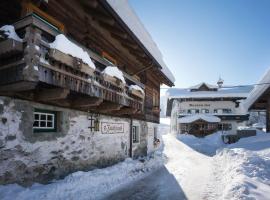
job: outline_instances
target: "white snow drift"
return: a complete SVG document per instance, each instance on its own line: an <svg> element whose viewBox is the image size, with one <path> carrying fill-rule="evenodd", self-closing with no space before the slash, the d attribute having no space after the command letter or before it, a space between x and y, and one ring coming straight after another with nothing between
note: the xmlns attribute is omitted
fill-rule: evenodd
<svg viewBox="0 0 270 200"><path fill-rule="evenodd" d="M55 49L56 49L62 52L70 55L74 57L82 59L83 62L87 64L92 68L95 69L95 66L91 59L86 51L83 50L83 49L72 42L64 35L62 34L58 34L60 35L57 35L54 42L50 43L50 48Z"/></svg>
<svg viewBox="0 0 270 200"><path fill-rule="evenodd" d="M22 42L22 39L19 37L15 31L15 29L13 25L5 25L1 27L0 30L1 31L3 31L6 36L7 34L7 38L13 39L17 41Z"/></svg>

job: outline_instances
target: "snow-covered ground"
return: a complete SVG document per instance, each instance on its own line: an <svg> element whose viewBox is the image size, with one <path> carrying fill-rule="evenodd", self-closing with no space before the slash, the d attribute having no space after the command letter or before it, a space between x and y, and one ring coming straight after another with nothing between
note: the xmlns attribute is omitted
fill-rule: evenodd
<svg viewBox="0 0 270 200"><path fill-rule="evenodd" d="M63 200L70 199L86 200L95 199L99 199L116 188L143 177L150 171L159 168L163 163L163 159L161 152L157 151L152 155L146 158L138 160L133 160L129 158L122 162L113 166L102 169L97 169L92 171L86 172L81 171L73 173L61 180L54 181L53 183L45 185L39 184L35 184L29 188L25 188L15 184L4 186L0 186L0 200L17 200L40 199L38 200L47 199L54 200L59 199Z"/></svg>
<svg viewBox="0 0 270 200"><path fill-rule="evenodd" d="M208 136L203 139L188 135L181 135L176 138L174 134L169 134L169 119L161 119L161 124L159 130L163 138L162 153L159 151L143 160L134 160L128 159L111 167L85 172L77 172L67 176L64 180L59 180L47 185L35 184L32 187L24 188L15 184L4 186L0 186L0 199L111 199L183 199L228 200L237 200L242 199L253 200L264 200L269 199L270 193L270 134L266 134L261 132L256 136L242 139L237 143L229 145L222 144L219 133Z"/></svg>

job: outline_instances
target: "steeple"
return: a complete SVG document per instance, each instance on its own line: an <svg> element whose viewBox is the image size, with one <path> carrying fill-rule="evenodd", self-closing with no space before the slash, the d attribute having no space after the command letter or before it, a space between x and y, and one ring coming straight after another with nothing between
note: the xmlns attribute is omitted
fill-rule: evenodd
<svg viewBox="0 0 270 200"><path fill-rule="evenodd" d="M217 82L218 87L221 88L224 82L224 81L220 76L219 79Z"/></svg>

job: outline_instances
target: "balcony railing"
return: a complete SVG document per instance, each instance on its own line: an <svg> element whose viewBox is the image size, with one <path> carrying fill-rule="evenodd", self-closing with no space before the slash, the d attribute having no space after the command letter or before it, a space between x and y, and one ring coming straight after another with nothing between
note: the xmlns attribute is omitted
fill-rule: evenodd
<svg viewBox="0 0 270 200"><path fill-rule="evenodd" d="M17 34L22 38L22 42L11 39L7 39L0 41L0 88L1 94L8 92L14 92L34 90L46 88L64 88L70 90L74 94L78 94L94 98L102 99L102 101L117 104L124 108L133 108L135 113L143 113L144 97L129 90L128 84L121 86L116 83L105 80L98 69L92 70L88 67L83 66L80 60L69 55L57 52L53 55L49 45L59 33L56 28L32 13L14 24ZM105 67L106 61L90 50L83 47L90 55L93 61ZM129 83L138 85L144 89L144 85L131 77L125 74L125 77Z"/></svg>

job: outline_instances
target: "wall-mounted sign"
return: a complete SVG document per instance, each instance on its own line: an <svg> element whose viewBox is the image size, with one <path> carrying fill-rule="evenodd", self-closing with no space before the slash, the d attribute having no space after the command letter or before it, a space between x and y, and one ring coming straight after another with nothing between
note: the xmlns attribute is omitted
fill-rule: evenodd
<svg viewBox="0 0 270 200"><path fill-rule="evenodd" d="M104 134L109 134L120 133L124 133L124 124L122 123L115 123L105 122L101 122L101 132Z"/></svg>
<svg viewBox="0 0 270 200"><path fill-rule="evenodd" d="M190 107L210 107L210 104L189 104Z"/></svg>

